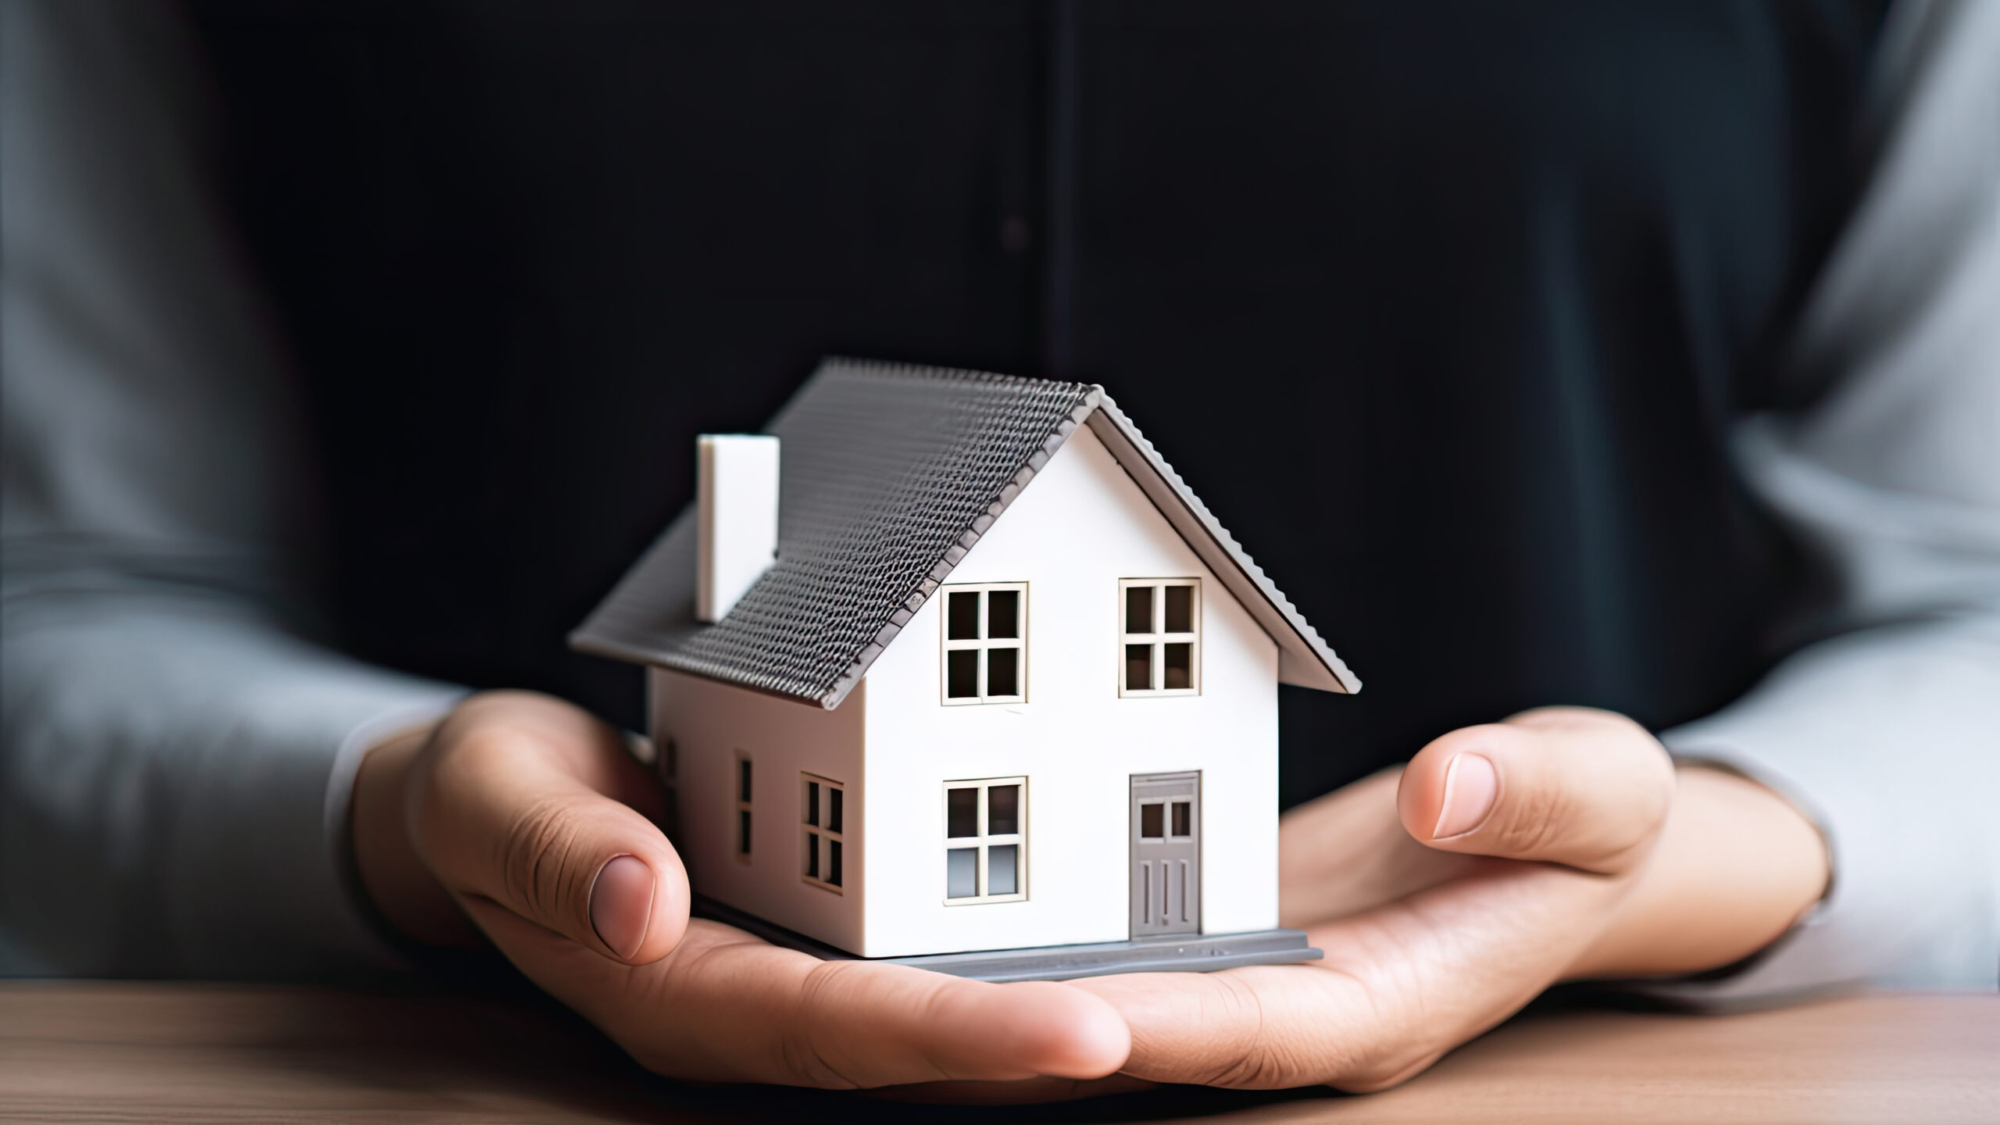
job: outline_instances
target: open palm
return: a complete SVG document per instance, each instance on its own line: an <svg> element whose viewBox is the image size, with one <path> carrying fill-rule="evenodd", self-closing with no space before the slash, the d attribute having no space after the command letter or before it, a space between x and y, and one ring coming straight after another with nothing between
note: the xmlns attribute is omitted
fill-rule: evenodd
<svg viewBox="0 0 2000 1125"><path fill-rule="evenodd" d="M1676 782L1664 750L1636 724L1603 712L1555 708L1451 733L1425 749L1406 769L1365 779L1287 815L1280 835L1285 924L1306 928L1327 957L1317 964L1247 968L1210 974L1149 974L1078 981L1076 986L1111 1001L1132 1029L1133 1045L1124 1073L1156 1081L1264 1088L1328 1082L1355 1091L1391 1086L1423 1070L1448 1050L1502 1020L1552 983L1575 972L1630 890L1666 818Z"/></svg>

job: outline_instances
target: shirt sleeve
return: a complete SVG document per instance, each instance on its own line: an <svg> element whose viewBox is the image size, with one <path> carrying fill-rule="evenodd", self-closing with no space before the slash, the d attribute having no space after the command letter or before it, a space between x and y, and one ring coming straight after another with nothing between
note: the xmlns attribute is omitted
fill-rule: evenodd
<svg viewBox="0 0 2000 1125"><path fill-rule="evenodd" d="M174 7L93 0L25 0L0 5L0 322L0 427L0 972L227 977L321 976L390 965L394 957L367 925L345 873L346 794L362 748L395 725L421 722L448 707L459 689L368 667L301 638L310 608L296 596L311 524L287 371L204 174L205 111L192 39Z"/></svg>
<svg viewBox="0 0 2000 1125"><path fill-rule="evenodd" d="M1751 419L1737 437L1748 483L1829 563L1841 586L1838 608L1822 626L1827 638L1798 652L1734 706L1662 736L1677 756L1723 763L1779 791L1815 820L1829 843L1833 878L1823 902L1763 956L1723 979L1660 986L1653 990L1699 1001L1753 1000L1849 983L1994 990L2000 983L2000 739L2000 123L2000 4L1901 5L1897 41L1914 57L1906 86L1884 100L1887 132L1871 185L1808 306L1797 366L1803 377L1838 376L1833 392L1801 419Z"/></svg>

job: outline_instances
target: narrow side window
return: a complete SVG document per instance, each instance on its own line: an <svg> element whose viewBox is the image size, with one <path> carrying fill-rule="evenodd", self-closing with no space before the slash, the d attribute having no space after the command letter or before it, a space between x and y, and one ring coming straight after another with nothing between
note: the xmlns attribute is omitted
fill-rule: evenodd
<svg viewBox="0 0 2000 1125"><path fill-rule="evenodd" d="M735 755L732 783L736 808L735 841L735 855L740 862L748 863L751 859L753 837L752 826L752 803L754 791L752 760L744 753L738 750Z"/></svg>
<svg viewBox="0 0 2000 1125"><path fill-rule="evenodd" d="M676 740L670 735L664 737L657 748L657 771L662 785L664 802L663 833L672 841L678 842L680 838L680 818L679 749Z"/></svg>

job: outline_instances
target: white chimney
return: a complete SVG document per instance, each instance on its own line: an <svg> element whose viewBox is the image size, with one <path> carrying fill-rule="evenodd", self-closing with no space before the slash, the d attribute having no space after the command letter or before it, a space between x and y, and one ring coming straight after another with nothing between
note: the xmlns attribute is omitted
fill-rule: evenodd
<svg viewBox="0 0 2000 1125"><path fill-rule="evenodd" d="M697 440L698 527L696 617L709 624L721 620L776 559L779 523L779 438L765 435L700 435Z"/></svg>

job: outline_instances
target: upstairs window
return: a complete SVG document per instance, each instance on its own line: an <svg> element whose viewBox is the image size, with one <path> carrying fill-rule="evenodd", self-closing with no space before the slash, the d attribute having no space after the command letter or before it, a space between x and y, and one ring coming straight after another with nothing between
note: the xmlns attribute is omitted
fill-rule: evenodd
<svg viewBox="0 0 2000 1125"><path fill-rule="evenodd" d="M1025 702L1026 675L1027 583L998 583L992 584L946 586L943 591L943 701L946 705Z"/></svg>
<svg viewBox="0 0 2000 1125"><path fill-rule="evenodd" d="M837 893L844 893L844 785L817 775L802 774L803 839L804 843L802 878L806 883Z"/></svg>
<svg viewBox="0 0 2000 1125"><path fill-rule="evenodd" d="M1120 582L1119 612L1121 616L1120 661L1120 696L1198 695L1200 688L1200 647L1201 595L1199 579L1127 579Z"/></svg>

